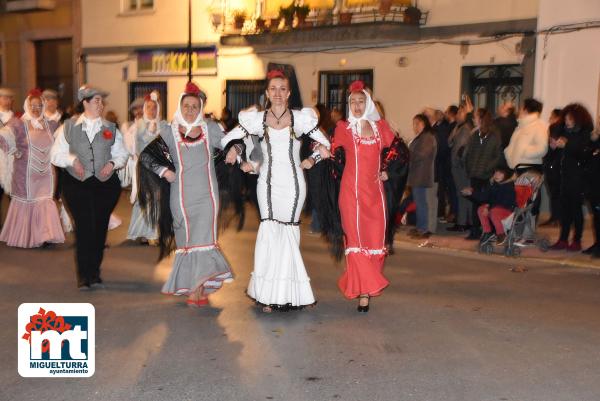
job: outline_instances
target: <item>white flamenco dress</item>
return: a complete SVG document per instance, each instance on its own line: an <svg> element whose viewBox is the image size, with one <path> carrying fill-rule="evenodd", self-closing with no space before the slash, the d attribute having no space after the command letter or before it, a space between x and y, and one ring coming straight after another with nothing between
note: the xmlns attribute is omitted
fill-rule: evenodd
<svg viewBox="0 0 600 401"><path fill-rule="evenodd" d="M303 171L300 165L300 136L306 135L329 148L329 142L318 128L316 115L312 109L307 108L300 111L293 111L292 128L275 129L266 126L265 113L254 110L240 112L239 117L240 124L222 139L222 143L225 147L230 141L243 139L249 159L259 174L257 190L261 221L257 235L254 260L254 267L247 290L247 294L261 304L277 308L298 308L316 303L300 250L300 234L299 219L306 196L306 184ZM252 160L251 154L257 154L251 135L257 137L262 155L261 160Z"/></svg>

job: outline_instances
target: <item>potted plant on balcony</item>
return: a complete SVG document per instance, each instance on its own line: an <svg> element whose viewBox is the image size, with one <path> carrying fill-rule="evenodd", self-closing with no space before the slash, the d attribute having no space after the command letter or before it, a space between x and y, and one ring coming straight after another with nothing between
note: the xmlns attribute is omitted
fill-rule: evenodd
<svg viewBox="0 0 600 401"><path fill-rule="evenodd" d="M244 23L246 19L246 14L244 10L235 10L232 12L232 16L234 21L234 25L235 29L240 30L243 28Z"/></svg>
<svg viewBox="0 0 600 401"><path fill-rule="evenodd" d="M387 15L391 10L393 0L380 0L379 3L379 13L383 16Z"/></svg>
<svg viewBox="0 0 600 401"><path fill-rule="evenodd" d="M353 13L349 11L343 11L339 13L339 19L338 23L341 25L350 25L352 20Z"/></svg>
<svg viewBox="0 0 600 401"><path fill-rule="evenodd" d="M255 21L255 29L258 31L263 31L265 28L265 24L266 22L264 18L258 17Z"/></svg>
<svg viewBox="0 0 600 401"><path fill-rule="evenodd" d="M292 28L293 24L294 15L295 11L295 7L293 3L286 7L280 7L280 12L279 17L284 19L286 28L287 27Z"/></svg>
<svg viewBox="0 0 600 401"><path fill-rule="evenodd" d="M310 12L310 7L307 5L299 5L301 6L296 6L295 12L298 19L298 26L301 27L306 25L306 18Z"/></svg>
<svg viewBox="0 0 600 401"><path fill-rule="evenodd" d="M414 6L410 6L406 8L404 12L404 16L403 20L405 24L419 25L422 13L420 9Z"/></svg>
<svg viewBox="0 0 600 401"><path fill-rule="evenodd" d="M274 30L278 29L281 20L281 16L277 16L279 17L272 18L270 19L269 28L271 31Z"/></svg>

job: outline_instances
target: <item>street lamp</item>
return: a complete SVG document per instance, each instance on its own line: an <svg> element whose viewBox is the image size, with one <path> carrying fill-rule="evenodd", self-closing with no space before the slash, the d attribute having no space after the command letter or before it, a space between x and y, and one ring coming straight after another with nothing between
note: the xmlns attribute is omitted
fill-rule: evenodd
<svg viewBox="0 0 600 401"><path fill-rule="evenodd" d="M188 45L187 49L188 63L188 82L192 82L192 0L188 0Z"/></svg>

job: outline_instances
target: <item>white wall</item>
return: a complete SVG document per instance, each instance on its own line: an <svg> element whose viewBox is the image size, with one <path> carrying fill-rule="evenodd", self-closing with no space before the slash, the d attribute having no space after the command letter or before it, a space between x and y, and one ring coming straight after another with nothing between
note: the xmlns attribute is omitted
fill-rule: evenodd
<svg viewBox="0 0 600 401"><path fill-rule="evenodd" d="M86 48L93 47L113 46L186 44L188 39L188 0L154 0L155 10L151 12L131 13L121 13L121 0L82 0L82 47ZM192 4L193 26L192 36L194 43L218 43L219 36L212 27L208 10L210 0L193 0Z"/></svg>
<svg viewBox="0 0 600 401"><path fill-rule="evenodd" d="M155 0L155 11L148 13L130 14L121 12L121 0L82 0L82 47L87 48L91 47L114 46L175 44L187 42L188 0ZM539 0L419 0L418 4L421 9L429 11L428 26L453 25L495 21L536 18ZM211 0L192 0L193 29L192 36L195 43L217 43L219 36L214 30L210 22L210 14ZM587 0L592 3L597 0ZM238 0L246 2L250 0Z"/></svg>
<svg viewBox="0 0 600 401"><path fill-rule="evenodd" d="M571 102L582 102L594 116L598 115L600 108L599 92L600 88L600 27L576 32L550 35L546 38L544 34L537 37L536 75L534 92L536 97L540 98L544 103L544 115L548 116L553 108L562 107ZM600 20L600 0L571 0L567 3L561 0L540 0L538 30L546 29L556 25L596 20Z"/></svg>
<svg viewBox="0 0 600 401"><path fill-rule="evenodd" d="M267 62L294 64L304 105L315 105L317 98L319 71L350 69L374 69L374 97L382 102L386 110L388 120L407 138L411 137L412 117L426 105L442 109L459 101L460 93L461 67L469 65L508 64L520 63L523 56L515 52L515 45L520 41L516 37L496 43L474 46L470 46L468 53L463 57L458 46L438 44L400 47L335 54L309 53L305 54L282 54L255 55L250 48L221 49L218 60L218 77L195 77L194 79L208 95L206 111L220 115L220 111L225 104L225 83L227 79L264 79ZM122 80L122 67L128 66L130 80L136 80L136 59L118 64L98 64L97 61L126 59L127 54L117 54L109 56L92 56L88 65L88 81L111 92L108 109L116 110L123 121L127 107L127 81ZM186 82L186 77L169 77L168 82L168 116L173 115L178 97ZM408 67L398 67L397 61L400 56L408 57ZM345 66L339 65L342 59L346 60Z"/></svg>
<svg viewBox="0 0 600 401"><path fill-rule="evenodd" d="M504 64L519 64L523 56L515 53L515 45L520 40L513 38L496 43L474 46L470 46L468 54L463 57L458 46L440 44L399 47L340 54L314 54L267 56L261 57L266 65L269 61L289 63L295 65L296 71L305 105L314 104L316 100L311 97L318 89L318 72L325 70L358 69L374 69L374 97L383 103L386 110L386 117L395 128L406 138L412 138L412 117L426 106L444 109L451 104L457 104L460 97L461 67L471 65ZM408 57L408 67L399 67L397 61L400 56ZM339 65L342 58L347 62L343 67Z"/></svg>

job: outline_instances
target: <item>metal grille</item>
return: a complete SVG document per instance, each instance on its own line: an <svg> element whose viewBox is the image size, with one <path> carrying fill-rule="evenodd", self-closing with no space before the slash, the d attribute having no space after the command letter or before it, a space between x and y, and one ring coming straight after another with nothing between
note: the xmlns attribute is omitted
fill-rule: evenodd
<svg viewBox="0 0 600 401"><path fill-rule="evenodd" d="M263 101L265 91L266 81L264 80L226 80L226 103L227 107L231 112L232 116L236 117L240 111L253 105L265 105L260 103Z"/></svg>
<svg viewBox="0 0 600 401"><path fill-rule="evenodd" d="M462 86L464 92L468 93L473 101L474 108L484 108L493 113L502 104L506 102L511 102L517 106L520 104L523 90L523 69L521 65L494 65L490 66L483 66L463 67L463 81Z"/></svg>
<svg viewBox="0 0 600 401"><path fill-rule="evenodd" d="M319 91L319 102L323 104L330 110L337 109L346 117L347 115L348 87L350 83L356 80L362 80L368 88L373 89L373 70L354 70L352 71L328 71L320 72Z"/></svg>
<svg viewBox="0 0 600 401"><path fill-rule="evenodd" d="M160 110L162 119L166 119L166 114L168 105L167 102L167 82L163 81L150 82L144 81L139 81L135 82L129 82L129 92L128 96L129 100L128 105L132 103L136 98L140 97L144 97L148 94L154 90L158 91L160 95L160 101L161 105ZM128 120L132 120L133 117L127 112Z"/></svg>

